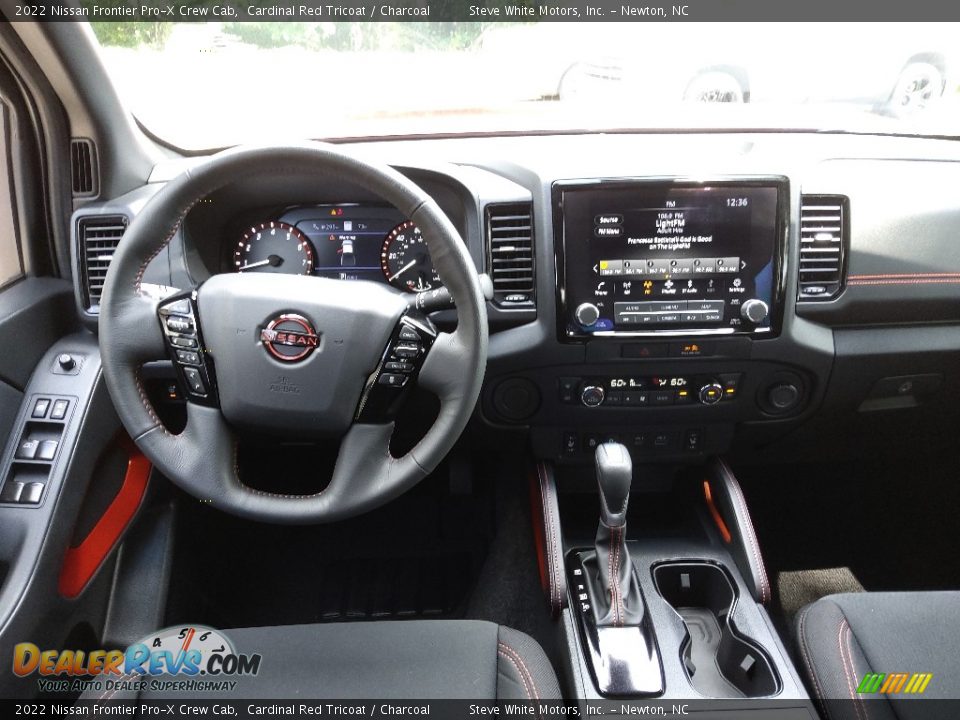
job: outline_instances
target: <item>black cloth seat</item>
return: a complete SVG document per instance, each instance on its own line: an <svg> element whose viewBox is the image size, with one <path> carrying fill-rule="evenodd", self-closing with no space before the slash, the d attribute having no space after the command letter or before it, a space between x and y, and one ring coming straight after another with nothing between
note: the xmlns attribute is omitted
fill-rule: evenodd
<svg viewBox="0 0 960 720"><path fill-rule="evenodd" d="M956 652L960 642L960 592L873 592L831 595L804 607L796 617L795 632L803 670L807 674L811 691L821 700L825 715L832 720L927 720L936 717L956 717L960 704L937 701L960 698L960 655ZM857 692L867 673L885 674L906 673L907 679L890 684L901 689L897 693ZM933 674L922 694L907 691L913 673Z"/></svg>
<svg viewBox="0 0 960 720"><path fill-rule="evenodd" d="M263 627L223 630L238 653L260 653L263 659L257 676L237 677L236 689L223 691L132 691L84 693L84 699L276 699L418 699L537 700L560 699L561 695L554 670L540 645L526 634L485 621L408 620ZM201 681L227 679L206 675L192 678ZM179 681L188 679L180 675L157 679Z"/></svg>

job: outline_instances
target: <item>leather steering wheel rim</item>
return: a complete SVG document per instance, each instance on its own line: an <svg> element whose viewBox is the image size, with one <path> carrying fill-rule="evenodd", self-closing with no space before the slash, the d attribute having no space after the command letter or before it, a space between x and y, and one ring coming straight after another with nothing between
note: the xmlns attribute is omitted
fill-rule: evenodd
<svg viewBox="0 0 960 720"><path fill-rule="evenodd" d="M221 152L166 184L131 222L112 259L100 304L99 331L104 378L121 422L138 447L159 470L188 493L224 511L256 520L283 523L316 523L334 521L367 511L406 491L434 469L454 445L469 420L480 393L486 362L488 334L485 303L476 269L456 229L428 194L392 168L373 165L320 142L294 145L243 147ZM456 332L440 333L423 362L418 383L438 396L441 405L437 419L417 445L405 455L395 459L388 449L394 423L353 424L343 438L331 483L314 495L285 495L251 488L240 481L237 463L237 438L218 408L187 402L187 428L177 436L167 431L151 405L139 376L143 362L168 358L157 314L157 302L141 290L145 268L171 241L191 208L211 193L242 177L287 173L334 178L364 187L387 201L421 228L433 261L455 303L458 319ZM200 317L201 324L216 319Z"/></svg>

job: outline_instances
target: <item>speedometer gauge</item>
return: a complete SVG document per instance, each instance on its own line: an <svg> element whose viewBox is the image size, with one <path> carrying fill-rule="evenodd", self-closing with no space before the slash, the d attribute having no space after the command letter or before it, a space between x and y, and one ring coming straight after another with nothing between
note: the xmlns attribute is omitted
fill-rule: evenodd
<svg viewBox="0 0 960 720"><path fill-rule="evenodd" d="M233 257L234 268L238 272L267 272L308 275L314 270L314 250L308 238L300 231L287 223L275 221L269 221L249 228L235 246Z"/></svg>
<svg viewBox="0 0 960 720"><path fill-rule="evenodd" d="M381 252L381 267L384 275L388 282L398 288L407 292L421 292L442 286L442 284L431 260L426 243L419 228L411 221L405 221L391 230L384 240Z"/></svg>

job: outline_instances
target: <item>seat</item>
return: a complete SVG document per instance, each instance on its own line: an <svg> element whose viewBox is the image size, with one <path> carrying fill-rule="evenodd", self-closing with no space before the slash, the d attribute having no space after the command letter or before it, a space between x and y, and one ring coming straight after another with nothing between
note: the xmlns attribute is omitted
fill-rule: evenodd
<svg viewBox="0 0 960 720"><path fill-rule="evenodd" d="M201 698L206 699L417 699L544 700L561 698L557 678L541 646L529 636L510 628L483 621L412 620L244 628L223 631L238 653L258 653L263 656L257 676L233 676L237 687L227 690L205 691L168 689L158 692L148 681L146 689L137 693L126 689L85 693L83 698L104 700ZM179 675L156 678L163 681L214 680L213 675L187 677Z"/></svg>
<svg viewBox="0 0 960 720"><path fill-rule="evenodd" d="M796 617L795 632L803 668L808 677L810 689L821 702L825 715L832 720L929 720L934 717L956 717L956 704L925 701L960 698L960 657L956 654L960 639L960 592L880 592L831 595L806 606ZM882 679L863 680L867 674L884 675ZM928 682L913 675L932 674ZM895 674L904 674L902 678L890 678Z"/></svg>

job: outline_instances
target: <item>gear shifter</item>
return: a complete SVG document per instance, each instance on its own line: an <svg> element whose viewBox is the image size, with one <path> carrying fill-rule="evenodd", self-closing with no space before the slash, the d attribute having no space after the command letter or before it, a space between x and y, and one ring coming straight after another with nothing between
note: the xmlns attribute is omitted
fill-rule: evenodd
<svg viewBox="0 0 960 720"><path fill-rule="evenodd" d="M575 608L584 645L598 691L604 696L648 696L661 694L664 689L663 669L651 621L647 614L639 582L626 542L626 520L632 477L632 462L627 448L618 443L608 442L596 447L595 461L600 503L600 519L593 549L580 551L574 554L569 571L570 582L579 603Z"/></svg>
<svg viewBox="0 0 960 720"><path fill-rule="evenodd" d="M600 520L595 541L595 578L591 577L595 597L593 607L598 627L637 625L643 620L644 606L626 543L626 519L632 476L632 462L627 448L621 444L609 442L599 445L594 454L601 509Z"/></svg>

